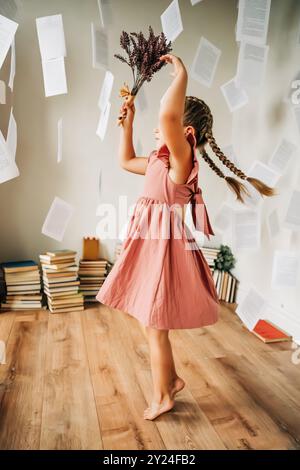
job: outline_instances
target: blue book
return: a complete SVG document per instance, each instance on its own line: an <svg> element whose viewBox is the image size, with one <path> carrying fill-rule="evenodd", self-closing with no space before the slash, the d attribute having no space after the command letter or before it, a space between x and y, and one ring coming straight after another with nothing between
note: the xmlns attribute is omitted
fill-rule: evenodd
<svg viewBox="0 0 300 470"><path fill-rule="evenodd" d="M24 271L33 270L30 268L35 268L38 266L36 262L32 260L25 260L23 261L16 261L4 262L0 264L0 266L4 271L5 272L13 272Z"/></svg>

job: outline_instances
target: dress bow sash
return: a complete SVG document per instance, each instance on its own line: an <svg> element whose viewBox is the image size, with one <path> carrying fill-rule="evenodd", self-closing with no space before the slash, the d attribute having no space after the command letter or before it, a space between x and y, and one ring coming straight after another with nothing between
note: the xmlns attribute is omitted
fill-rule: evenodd
<svg viewBox="0 0 300 470"><path fill-rule="evenodd" d="M194 225L196 230L204 232L208 239L210 239L210 235L215 235L211 226L209 218L206 207L202 195L202 190L198 187L193 193L190 201L191 203L191 211Z"/></svg>

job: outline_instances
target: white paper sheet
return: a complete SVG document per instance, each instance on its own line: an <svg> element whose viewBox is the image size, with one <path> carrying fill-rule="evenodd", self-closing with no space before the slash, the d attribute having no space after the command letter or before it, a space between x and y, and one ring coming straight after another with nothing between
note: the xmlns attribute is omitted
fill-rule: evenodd
<svg viewBox="0 0 300 470"><path fill-rule="evenodd" d="M251 44L251 43L242 42L240 46L238 60L238 65L236 79L237 86L244 87L257 88L261 86L264 80L267 61L268 58L269 46Z"/></svg>
<svg viewBox="0 0 300 470"><path fill-rule="evenodd" d="M110 0L97 0L98 7L100 20L101 27L106 27L110 25L112 25L112 13L111 9Z"/></svg>
<svg viewBox="0 0 300 470"><path fill-rule="evenodd" d="M92 50L92 67L96 69L104 69L108 68L108 38L107 33L104 29L97 26L93 23L91 23Z"/></svg>
<svg viewBox="0 0 300 470"><path fill-rule="evenodd" d="M96 133L100 138L103 142L106 133L109 116L110 112L111 104L112 103L108 102L106 107L104 111L101 111L98 126L96 132Z"/></svg>
<svg viewBox="0 0 300 470"><path fill-rule="evenodd" d="M233 112L242 107L248 103L249 99L248 95L245 90L237 86L235 81L235 77L221 86L221 90L226 101L230 111Z"/></svg>
<svg viewBox="0 0 300 470"><path fill-rule="evenodd" d="M269 166L279 173L283 174L287 167L290 161L295 154L297 148L295 144L284 138L280 142L275 149L269 160Z"/></svg>
<svg viewBox="0 0 300 470"><path fill-rule="evenodd" d="M66 56L66 49L62 17L61 13L56 15L46 16L44 17L36 18L36 24L39 44L42 61L47 61L53 59L57 59Z"/></svg>
<svg viewBox="0 0 300 470"><path fill-rule="evenodd" d="M271 285L273 289L283 288L287 287L289 288L296 287L299 281L300 263L300 251L275 250L273 259L272 272L272 276Z"/></svg>
<svg viewBox="0 0 300 470"><path fill-rule="evenodd" d="M42 230L43 234L58 241L62 241L68 224L72 216L74 211L74 207L60 198L59 197L55 197L49 210L43 225Z"/></svg>
<svg viewBox="0 0 300 470"><path fill-rule="evenodd" d="M298 190L294 190L291 195L283 222L286 227L290 229L295 231L299 231L300 229L300 191Z"/></svg>
<svg viewBox="0 0 300 470"><path fill-rule="evenodd" d="M162 29L167 39L167 42L170 41L174 42L175 40L183 30L181 15L179 7L178 0L173 0L161 16Z"/></svg>
<svg viewBox="0 0 300 470"><path fill-rule="evenodd" d="M237 211L234 213L232 226L233 238L233 242L235 246L236 250L256 250L260 248L261 240L260 241L261 233L261 229L260 214L258 211L250 209L245 209L247 210Z"/></svg>
<svg viewBox="0 0 300 470"><path fill-rule="evenodd" d="M62 160L62 123L62 119L61 117L58 121L58 129L57 127L58 132L58 136L57 153L57 163L60 163Z"/></svg>
<svg viewBox="0 0 300 470"><path fill-rule="evenodd" d="M7 145L7 144L1 131L0 132L0 183L2 183L12 179L18 176L19 176L19 171L17 166L13 158L9 155L9 151Z"/></svg>
<svg viewBox="0 0 300 470"><path fill-rule="evenodd" d="M214 79L217 67L221 54L221 50L219 49L204 37L201 37L191 68L191 76L202 84L210 88Z"/></svg>
<svg viewBox="0 0 300 470"><path fill-rule="evenodd" d="M214 219L214 224L213 224L215 229L221 232L223 232L228 229L232 225L233 215L233 210L228 204L224 203L220 206L220 207Z"/></svg>
<svg viewBox="0 0 300 470"><path fill-rule="evenodd" d="M68 93L67 86L65 70L64 57L59 58L46 61L42 61L42 63L44 82L45 95L46 97Z"/></svg>
<svg viewBox="0 0 300 470"><path fill-rule="evenodd" d="M0 80L0 104L6 104L6 86L4 81L2 80Z"/></svg>
<svg viewBox="0 0 300 470"><path fill-rule="evenodd" d="M98 105L101 111L104 111L110 99L111 94L114 81L114 77L112 73L110 71L106 71L99 98L98 103Z"/></svg>
<svg viewBox="0 0 300 470"><path fill-rule="evenodd" d="M201 2L203 0L191 0L191 2L192 6L193 6Z"/></svg>
<svg viewBox="0 0 300 470"><path fill-rule="evenodd" d="M258 160L255 160L252 164L250 168L247 173L247 175L261 180L262 181L267 185L271 187L274 187L277 183L281 175L281 173L280 173L269 166Z"/></svg>
<svg viewBox="0 0 300 470"><path fill-rule="evenodd" d="M10 73L8 85L11 89L12 92L13 90L13 86L15 74L16 65L15 60L15 40L13 39L11 46L11 56Z"/></svg>
<svg viewBox="0 0 300 470"><path fill-rule="evenodd" d="M267 219L268 229L270 238L273 239L280 233L280 227L278 214L277 209L274 209L269 215Z"/></svg>
<svg viewBox="0 0 300 470"><path fill-rule="evenodd" d="M236 41L247 41L253 43L264 45L266 42L268 29L270 10L271 4L271 0L239 0L238 16L236 34Z"/></svg>
<svg viewBox="0 0 300 470"><path fill-rule="evenodd" d="M7 136L7 146L9 154L11 158L11 159L15 161L17 144L17 125L13 115L13 108L11 108Z"/></svg>
<svg viewBox="0 0 300 470"><path fill-rule="evenodd" d="M0 15L0 70L2 66L15 35L18 25L17 23L4 16Z"/></svg>
<svg viewBox="0 0 300 470"><path fill-rule="evenodd" d="M245 325L250 331L254 328L259 319L262 319L264 315L264 310L267 305L267 301L254 287L250 287L247 293L238 305L236 309L236 313Z"/></svg>

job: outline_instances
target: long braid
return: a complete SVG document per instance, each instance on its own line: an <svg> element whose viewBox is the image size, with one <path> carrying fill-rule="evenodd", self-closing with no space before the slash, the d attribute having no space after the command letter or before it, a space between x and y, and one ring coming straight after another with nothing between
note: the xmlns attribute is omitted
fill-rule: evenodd
<svg viewBox="0 0 300 470"><path fill-rule="evenodd" d="M206 103L198 98L191 96L187 96L184 117L184 126L192 125L195 128L197 143L199 145L208 143L215 154L224 165L239 178L246 180L262 195L271 196L276 194L273 188L270 187L257 178L249 177L234 165L224 154L218 146L212 133L213 119L212 113ZM219 177L224 178L230 188L236 195L238 200L243 202L242 193L250 196L249 192L245 185L240 182L236 179L226 175L222 172L208 155L206 151L202 149L201 153L202 157Z"/></svg>

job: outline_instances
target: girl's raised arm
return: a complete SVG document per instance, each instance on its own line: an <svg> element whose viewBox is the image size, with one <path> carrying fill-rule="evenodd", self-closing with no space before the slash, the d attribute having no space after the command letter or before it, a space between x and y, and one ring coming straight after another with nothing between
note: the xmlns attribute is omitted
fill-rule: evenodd
<svg viewBox="0 0 300 470"><path fill-rule="evenodd" d="M121 167L126 170L134 173L144 175L148 164L148 157L136 157L133 142L133 122L135 110L134 102L130 106L124 103L121 108L121 112L125 115L127 114L126 118L123 122L121 133L119 149L119 162Z"/></svg>
<svg viewBox="0 0 300 470"><path fill-rule="evenodd" d="M167 90L162 100L159 115L159 124L163 139L170 152L170 165L174 172L181 179L190 172L192 163L191 154L191 147L186 137L183 122L183 118L185 102L188 74L181 60L177 57L170 54L161 57L160 60L165 60L174 65L174 70L172 74L175 78Z"/></svg>

